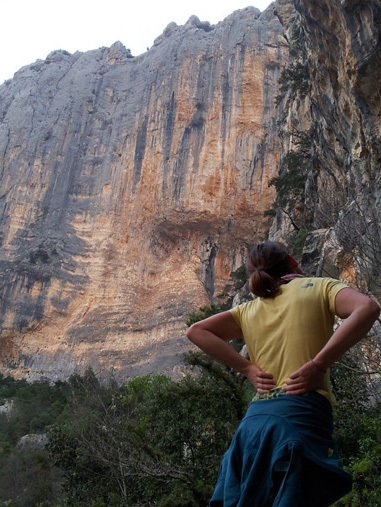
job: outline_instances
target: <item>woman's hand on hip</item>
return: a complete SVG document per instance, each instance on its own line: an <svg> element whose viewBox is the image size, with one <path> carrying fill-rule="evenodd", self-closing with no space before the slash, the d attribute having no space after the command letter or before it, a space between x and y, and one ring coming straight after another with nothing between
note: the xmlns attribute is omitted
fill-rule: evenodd
<svg viewBox="0 0 381 507"><path fill-rule="evenodd" d="M264 372L260 367L254 364L250 364L247 368L243 373L260 394L264 394L268 392L276 387L276 383L273 378L272 374Z"/></svg>
<svg viewBox="0 0 381 507"><path fill-rule="evenodd" d="M318 389L324 389L324 372L318 370L310 360L309 362L304 364L300 369L290 375L289 379L286 381L286 385L282 389L288 394L293 395L297 395L304 394L310 391Z"/></svg>

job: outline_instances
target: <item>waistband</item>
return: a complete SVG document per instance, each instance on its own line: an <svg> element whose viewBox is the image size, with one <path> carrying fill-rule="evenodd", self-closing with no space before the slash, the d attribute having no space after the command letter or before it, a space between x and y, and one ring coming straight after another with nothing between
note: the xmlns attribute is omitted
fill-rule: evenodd
<svg viewBox="0 0 381 507"><path fill-rule="evenodd" d="M286 393L281 389L283 388L278 388L272 390L268 393L261 394L257 393L253 396L252 401L260 400L264 400L277 398L281 396L286 396Z"/></svg>

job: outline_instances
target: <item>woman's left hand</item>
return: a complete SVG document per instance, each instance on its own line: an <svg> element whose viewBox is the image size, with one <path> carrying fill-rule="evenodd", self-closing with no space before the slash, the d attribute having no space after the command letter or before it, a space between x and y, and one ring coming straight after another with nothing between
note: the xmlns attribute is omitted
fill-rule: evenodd
<svg viewBox="0 0 381 507"><path fill-rule="evenodd" d="M286 385L281 389L288 394L293 395L297 395L304 394L310 391L318 389L324 389L324 373L320 371L316 368L312 362L308 362L303 365L300 369L290 375L289 379L286 381Z"/></svg>

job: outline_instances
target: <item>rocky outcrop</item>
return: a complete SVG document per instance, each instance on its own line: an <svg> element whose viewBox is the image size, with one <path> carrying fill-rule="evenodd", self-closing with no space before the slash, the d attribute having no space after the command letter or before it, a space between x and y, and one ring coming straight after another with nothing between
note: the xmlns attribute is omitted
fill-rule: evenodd
<svg viewBox="0 0 381 507"><path fill-rule="evenodd" d="M284 239L298 249L307 272L340 277L380 297L380 113L380 1L362 2L347 0L279 0L262 14L253 7L237 11L215 27L192 16L184 27L171 23L148 52L135 58L119 43L87 53L52 52L45 60L19 70L12 81L0 87L1 291L1 369L16 376L64 378L90 364L95 371L113 369L122 377L158 371L174 375L181 367L181 353L189 347L184 338L186 316L201 306L224 299L231 272L242 266L249 244L266 236ZM278 178L279 193L268 183Z"/></svg>
<svg viewBox="0 0 381 507"><path fill-rule="evenodd" d="M16 446L16 451L23 453L29 453L44 450L48 442L48 438L47 434L27 434L20 438Z"/></svg>
<svg viewBox="0 0 381 507"><path fill-rule="evenodd" d="M287 67L289 81L283 88L279 121L283 149L281 160L291 150L301 151L297 144L302 132L308 141L309 167L303 204L305 221L303 226L311 231L320 230L310 236L314 243L319 235L321 240L320 259L315 256L314 271L340 277L381 298L380 254L381 250L380 219L380 198L381 123L380 116L381 98L379 85L381 78L381 5L379 1L366 2L330 0L315 2L296 0L294 4L281 0L276 4L277 14L285 30L285 35L290 45L290 60ZM285 220L277 229L290 229Z"/></svg>
<svg viewBox="0 0 381 507"><path fill-rule="evenodd" d="M189 347L184 338L186 316L204 304L218 301L233 271L242 265L249 244L265 234L270 224L262 215L275 195L268 182L278 169L280 146L276 128L275 101L280 73L289 52L280 22L270 8L262 15L255 7L237 11L215 27L192 16L184 27L171 23L148 52L135 58L120 43L85 53L52 52L45 60L23 68L0 89L1 288L1 371L33 379L42 375L51 379L64 378L90 364L96 370L114 368L122 377L156 371L171 373L181 364L180 354Z"/></svg>

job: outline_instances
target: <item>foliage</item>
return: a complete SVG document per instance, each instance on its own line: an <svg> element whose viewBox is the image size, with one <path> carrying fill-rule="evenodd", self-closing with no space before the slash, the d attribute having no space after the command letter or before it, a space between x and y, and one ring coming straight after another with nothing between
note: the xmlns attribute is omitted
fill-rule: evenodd
<svg viewBox="0 0 381 507"><path fill-rule="evenodd" d="M247 271L245 266L240 266L239 268L230 274L230 276L234 281L234 290L238 290L243 287L243 286L246 282L247 278Z"/></svg>
<svg viewBox="0 0 381 507"><path fill-rule="evenodd" d="M381 507L381 403L373 398L367 373L361 366L359 360L359 346L344 355L342 359L334 367L332 373L332 381L337 404L335 408L335 438L338 443L344 465L352 473L354 484L352 492L343 499L335 504L336 507Z"/></svg>
<svg viewBox="0 0 381 507"><path fill-rule="evenodd" d="M74 404L75 420L68 424L57 426L51 431L49 449L57 465L63 470L69 505L82 506L88 505L89 499L97 499L107 505L112 505L111 493L120 505L204 506L210 496L222 454L226 449L245 408L242 388L224 368L217 365L212 369L203 369L198 377L188 376L177 383L167 377L158 375L142 377L131 380L108 398L103 391L90 391L81 406ZM91 400L98 398L99 402L96 408Z"/></svg>
<svg viewBox="0 0 381 507"><path fill-rule="evenodd" d="M375 412L373 416L368 415L363 418L363 426L365 430L360 439L359 444L359 453L351 459L351 469L354 479L354 488L349 498L351 506L366 505L369 507L381 507L381 498L380 494L381 488L381 420L379 416L381 408L380 406Z"/></svg>
<svg viewBox="0 0 381 507"><path fill-rule="evenodd" d="M292 64L288 67L283 70L280 77L279 81L280 87L280 92L284 93L289 90L294 97L299 91L301 97L305 97L309 90L309 75L308 66L300 62L297 62Z"/></svg>
<svg viewBox="0 0 381 507"><path fill-rule="evenodd" d="M163 374L135 378L122 385L116 384L112 379L106 383L100 381L89 368L83 376L75 375L68 382L51 385L44 383L32 384L0 376L0 397L3 402L13 400L17 409L9 420L3 413L0 423L3 450L0 456L0 505L6 502L14 507L199 507L207 505L214 486L220 461L253 393L253 388L241 375L217 363L200 352L186 354L185 362L193 368L193 373L176 382ZM336 503L336 507L380 507L381 478L381 405L376 403L357 350L351 349L333 369L332 378L337 404L335 408L335 437L338 442L344 464L353 473L354 489L347 497ZM22 450L17 447L18 438L32 428L49 433L48 450Z"/></svg>
<svg viewBox="0 0 381 507"><path fill-rule="evenodd" d="M189 314L186 324L188 327L192 325L194 323L221 312L222 310L221 306L220 305L210 304L212 305L200 307L198 312L196 312Z"/></svg>
<svg viewBox="0 0 381 507"><path fill-rule="evenodd" d="M362 419L369 409L371 402L367 394L367 381L357 363L355 352L352 350L344 355L341 360L334 365L331 372L331 380L335 396L337 403L334 408L335 432L335 438L339 445L344 462L348 465L350 457L356 455L359 449L358 444L363 431Z"/></svg>
<svg viewBox="0 0 381 507"><path fill-rule="evenodd" d="M305 242L309 232L307 229L301 228L301 229L294 231L290 234L288 235L287 240L288 249L296 255L302 254Z"/></svg>
<svg viewBox="0 0 381 507"><path fill-rule="evenodd" d="M336 504L339 507L381 507L381 420L380 416L381 406L376 407L361 417L361 432L357 444L359 449L354 456L350 457L348 467L352 474L354 482L353 490L346 497Z"/></svg>
<svg viewBox="0 0 381 507"><path fill-rule="evenodd" d="M270 208L271 209L266 209L263 214L264 217L268 217L269 216L274 217L276 216L276 212L275 210Z"/></svg>
<svg viewBox="0 0 381 507"><path fill-rule="evenodd" d="M38 505L43 506L43 502L47 501L46 506L51 506L60 497L56 486L60 483L61 477L59 470L51 466L47 452L43 449L27 449L19 448L17 444L22 436L29 434L43 434L51 424L57 423L64 417L67 406L67 400L59 384L53 387L46 382L28 383L24 380L18 381L12 378L0 375L0 403L9 407L8 412L2 413L0 417L0 505L12 500L12 507L34 507Z"/></svg>
<svg viewBox="0 0 381 507"><path fill-rule="evenodd" d="M48 382L43 382L29 383L24 380L18 381L10 377L3 377L0 373L0 402L4 404L8 400L12 400L11 416L12 424L8 424L8 418L4 414L0 419L0 440L3 444L2 448L15 445L21 437L27 434L40 434L44 432L49 425L57 421L60 416L64 417L66 403L66 397L60 388L52 389Z"/></svg>
<svg viewBox="0 0 381 507"><path fill-rule="evenodd" d="M284 156L283 165L285 169L283 173L276 177L272 178L269 182L269 186L274 186L277 193L276 203L282 208L289 209L294 207L296 203L303 199L307 174L304 157L296 151L290 151Z"/></svg>
<svg viewBox="0 0 381 507"><path fill-rule="evenodd" d="M47 452L43 450L24 452L18 450L15 450L7 456L0 456L0 505L10 505L13 507L34 507L41 506L52 507L60 497L59 486L61 479L61 474L59 470L51 466ZM12 503L4 503L9 501L12 500Z"/></svg>
<svg viewBox="0 0 381 507"><path fill-rule="evenodd" d="M282 157L278 175L270 179L268 186L275 186L276 194L275 201L270 208L264 211L264 216L276 216L279 211L286 214L296 232L302 229L307 229L307 224L311 222L309 215L308 209L305 204L306 196L306 188L309 175L313 166L313 137L310 131L304 131L294 130L288 134L293 147Z"/></svg>

